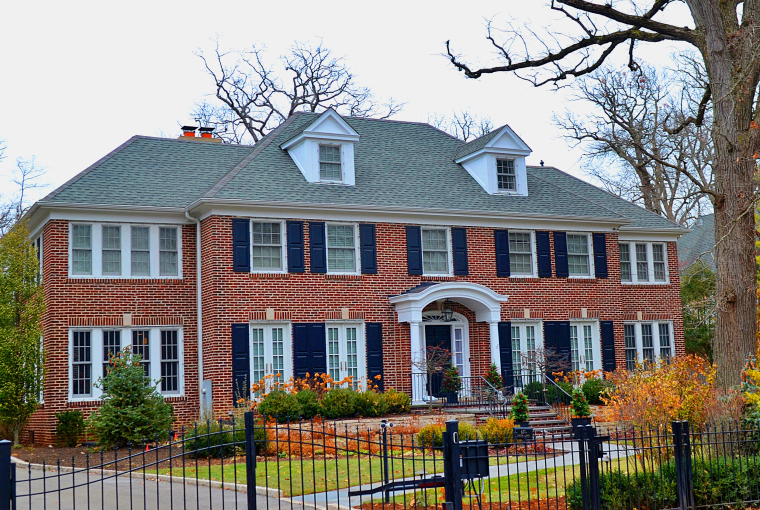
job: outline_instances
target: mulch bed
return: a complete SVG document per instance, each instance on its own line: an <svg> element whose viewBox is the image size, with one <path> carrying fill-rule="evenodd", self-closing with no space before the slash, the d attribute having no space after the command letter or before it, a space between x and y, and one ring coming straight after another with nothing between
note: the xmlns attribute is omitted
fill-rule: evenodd
<svg viewBox="0 0 760 510"><path fill-rule="evenodd" d="M566 510L566 500L564 496L559 498L553 498L527 501L499 502L493 502L483 501L480 506L474 498L470 501L465 500L463 503L463 509L479 509L490 510L494 509L505 510ZM443 505L429 506L415 506L411 498L406 504L400 503L385 504L381 502L369 503L365 503L360 506L364 510L384 510L388 509L399 510L410 508L424 508L427 510L443 510Z"/></svg>

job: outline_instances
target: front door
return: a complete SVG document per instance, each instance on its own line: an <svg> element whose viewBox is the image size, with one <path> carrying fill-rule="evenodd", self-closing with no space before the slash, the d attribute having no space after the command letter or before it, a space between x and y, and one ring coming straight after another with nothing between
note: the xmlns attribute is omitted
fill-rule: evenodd
<svg viewBox="0 0 760 510"><path fill-rule="evenodd" d="M336 324L327 326L327 366L329 375L335 383L340 382L342 386L351 386L356 390L364 381L365 376L364 355L364 343L361 334L362 330L359 324Z"/></svg>
<svg viewBox="0 0 760 510"><path fill-rule="evenodd" d="M425 325L425 334L426 352L432 347L437 347L451 351L452 344L451 339L451 331L452 329L450 325ZM443 373L435 373L431 377L427 386L427 393L432 396L436 397L440 396L443 377Z"/></svg>

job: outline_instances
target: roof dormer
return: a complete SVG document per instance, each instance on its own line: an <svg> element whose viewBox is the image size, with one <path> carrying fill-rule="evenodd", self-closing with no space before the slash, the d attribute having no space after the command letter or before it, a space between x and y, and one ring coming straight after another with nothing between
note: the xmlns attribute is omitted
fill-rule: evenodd
<svg viewBox="0 0 760 510"><path fill-rule="evenodd" d="M469 174L490 194L528 195L526 166L525 159L532 151L525 143L509 126L507 125L462 146L458 149L454 157L455 162L462 165Z"/></svg>
<svg viewBox="0 0 760 510"><path fill-rule="evenodd" d="M307 126L281 145L282 149L286 150L308 182L317 183L351 185L355 185L354 152L354 144L359 141L359 136L346 122L339 114L332 109L328 109Z"/></svg>

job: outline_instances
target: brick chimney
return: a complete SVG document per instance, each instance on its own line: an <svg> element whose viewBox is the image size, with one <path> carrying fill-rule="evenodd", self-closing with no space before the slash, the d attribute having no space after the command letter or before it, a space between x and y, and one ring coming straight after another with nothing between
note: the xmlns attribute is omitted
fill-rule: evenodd
<svg viewBox="0 0 760 510"><path fill-rule="evenodd" d="M182 126L181 130L182 129L183 133L181 137L190 137L194 138L196 135L197 126Z"/></svg>
<svg viewBox="0 0 760 510"><path fill-rule="evenodd" d="M206 142L221 143L222 140L213 136L214 127L202 127L198 128L197 126L183 126L182 128L183 134L178 138L186 141L201 142ZM196 137L196 130L200 134Z"/></svg>

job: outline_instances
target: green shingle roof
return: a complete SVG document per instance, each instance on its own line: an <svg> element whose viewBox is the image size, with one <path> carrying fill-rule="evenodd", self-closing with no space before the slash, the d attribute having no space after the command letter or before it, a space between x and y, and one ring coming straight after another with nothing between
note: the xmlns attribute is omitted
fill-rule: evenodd
<svg viewBox="0 0 760 510"><path fill-rule="evenodd" d="M144 137L134 137L45 198L42 202L123 206L172 207L185 208L201 198L222 201L253 201L409 208L424 208L531 215L597 218L644 228L679 229L677 225L553 168L528 167L528 196L489 195L453 158L467 144L427 124L359 118L344 118L361 137L355 145L356 186L328 185L307 182L289 155L279 146L300 132L316 118L316 114L300 113L293 116L253 147L247 146Z"/></svg>
<svg viewBox="0 0 760 510"><path fill-rule="evenodd" d="M714 214L699 217L697 224L692 229L692 231L684 235L678 239L677 244L679 260L679 265L683 268L687 267L695 262L696 260L701 259L715 269L715 265L712 251L715 246L714 219Z"/></svg>

